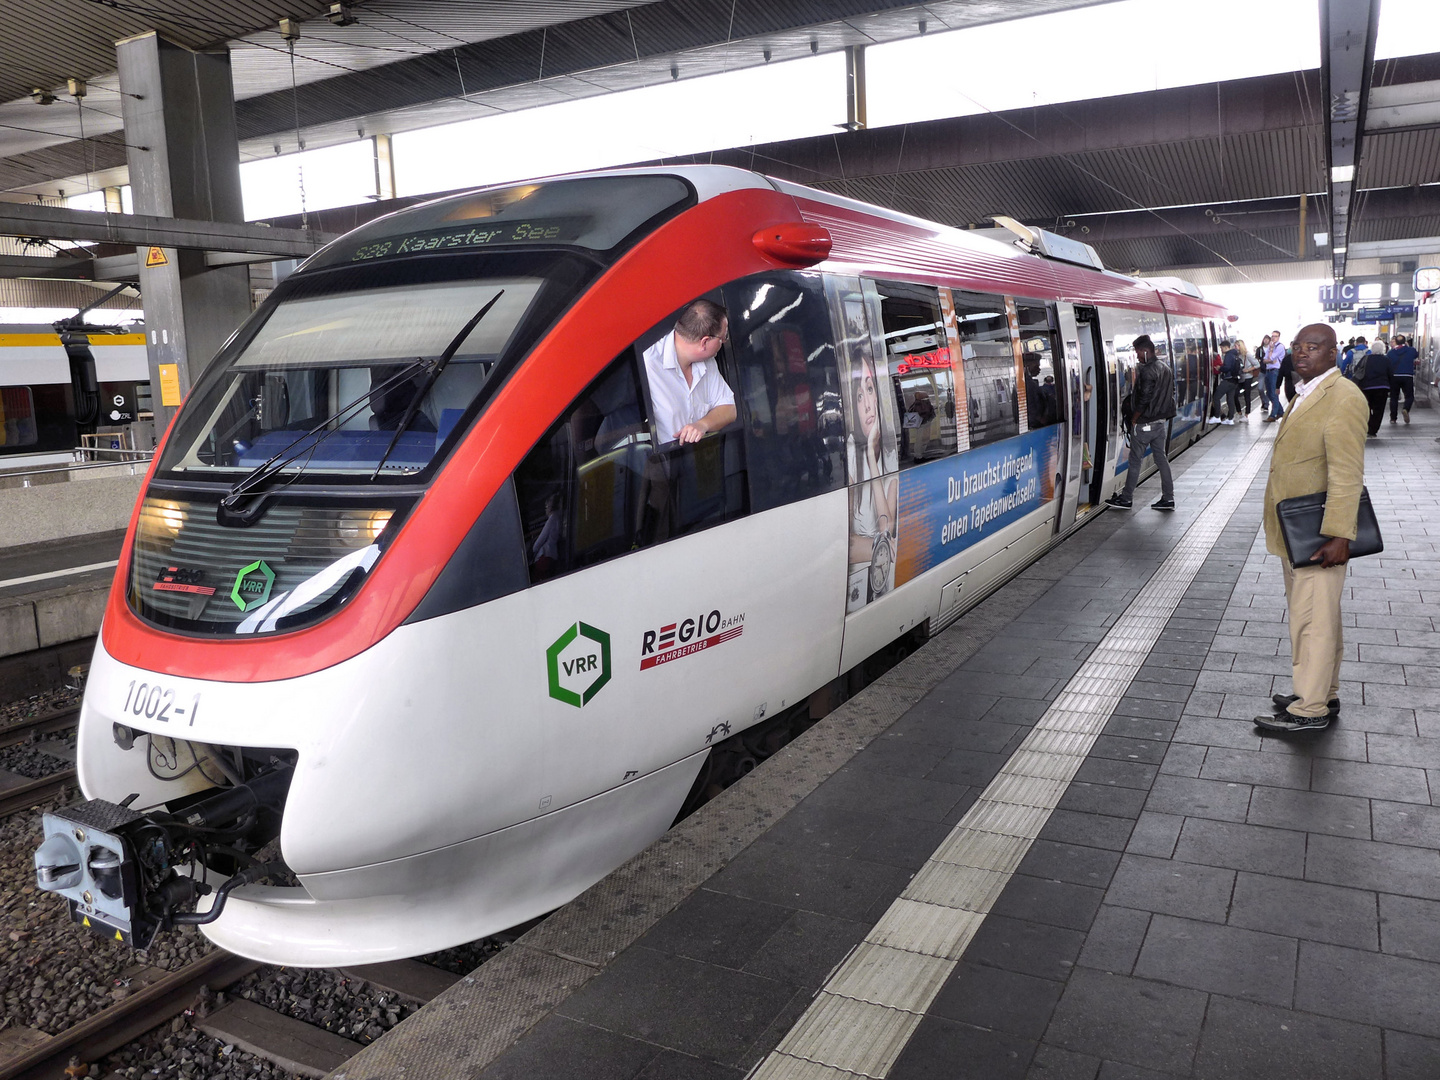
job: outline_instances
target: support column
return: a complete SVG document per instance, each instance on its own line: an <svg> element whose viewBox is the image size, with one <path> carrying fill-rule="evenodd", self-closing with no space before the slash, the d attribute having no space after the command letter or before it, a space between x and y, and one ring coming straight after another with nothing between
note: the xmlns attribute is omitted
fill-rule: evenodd
<svg viewBox="0 0 1440 1080"><path fill-rule="evenodd" d="M233 90L227 49L198 52L171 43L154 32L117 42L117 57L133 204L135 213L233 223L243 222ZM203 251L156 247L137 248L148 341L148 354L157 433L165 430L179 400L251 309L247 268L242 265L207 268Z"/></svg>
<svg viewBox="0 0 1440 1080"><path fill-rule="evenodd" d="M373 137L375 156L377 197L381 202L396 199L396 185L392 138L390 134L379 134Z"/></svg>
<svg viewBox="0 0 1440 1080"><path fill-rule="evenodd" d="M865 63L865 47L861 45L853 45L845 48L846 64L847 119L844 125L846 130L853 131L862 130L867 127L867 117Z"/></svg>

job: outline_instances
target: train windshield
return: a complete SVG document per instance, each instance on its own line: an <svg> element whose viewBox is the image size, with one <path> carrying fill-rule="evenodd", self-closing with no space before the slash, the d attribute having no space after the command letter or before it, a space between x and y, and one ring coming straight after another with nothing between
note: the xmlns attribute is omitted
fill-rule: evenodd
<svg viewBox="0 0 1440 1080"><path fill-rule="evenodd" d="M255 475L281 474L280 483L315 474L366 479L414 477L431 463L466 419L492 374L503 361L526 351L560 306L571 300L590 271L571 256L491 258L463 258L465 275L406 272L397 279L395 266L355 268L295 283L239 348L228 351L202 378L183 411L160 467L178 477L255 482Z"/></svg>

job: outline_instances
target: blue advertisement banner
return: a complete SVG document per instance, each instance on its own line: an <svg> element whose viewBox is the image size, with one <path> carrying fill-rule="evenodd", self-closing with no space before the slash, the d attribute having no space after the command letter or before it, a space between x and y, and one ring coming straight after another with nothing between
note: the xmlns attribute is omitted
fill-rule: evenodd
<svg viewBox="0 0 1440 1080"><path fill-rule="evenodd" d="M896 585L909 581L1054 499L1064 425L1053 425L981 448L901 472L898 503L899 519Z"/></svg>

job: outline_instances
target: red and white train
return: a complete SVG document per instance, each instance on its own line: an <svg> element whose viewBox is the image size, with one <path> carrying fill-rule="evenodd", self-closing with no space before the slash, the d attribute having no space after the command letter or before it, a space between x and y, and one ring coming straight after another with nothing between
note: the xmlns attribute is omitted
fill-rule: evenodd
<svg viewBox="0 0 1440 1080"><path fill-rule="evenodd" d="M203 922L214 941L240 954L294 966L368 962L425 953L514 925L565 903L668 829L714 749L783 714L900 636L943 626L1078 525L1124 480L1125 452L1119 416L1135 336L1148 333L1177 372L1176 450L1200 436L1224 311L1179 282L1148 282L1103 270L1090 249L1045 233L967 233L738 169L690 167L602 172L489 189L435 201L376 220L328 246L280 285L201 377L165 438L134 516L92 665L80 724L79 773L89 803L53 816L37 864L41 885L68 898L76 918L138 942L173 921ZM701 296L728 309L728 339L716 360L739 408L735 423L690 445L657 443L643 354ZM199 898L193 878L231 876L216 894Z"/></svg>

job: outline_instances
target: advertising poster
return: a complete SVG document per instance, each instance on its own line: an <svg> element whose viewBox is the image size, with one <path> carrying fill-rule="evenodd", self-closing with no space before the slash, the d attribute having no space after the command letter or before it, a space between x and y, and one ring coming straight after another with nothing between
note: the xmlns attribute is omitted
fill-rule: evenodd
<svg viewBox="0 0 1440 1080"><path fill-rule="evenodd" d="M895 585L902 585L1054 499L1064 424L1050 426L900 474L898 546Z"/></svg>
<svg viewBox="0 0 1440 1080"><path fill-rule="evenodd" d="M849 482L849 530L846 611L853 612L894 588L898 508L898 456L893 399L888 392L889 380L883 361L877 364L863 296L858 287L839 290L838 306L843 322L841 338L842 388L848 434L846 443L847 475Z"/></svg>

